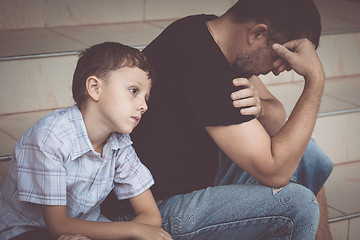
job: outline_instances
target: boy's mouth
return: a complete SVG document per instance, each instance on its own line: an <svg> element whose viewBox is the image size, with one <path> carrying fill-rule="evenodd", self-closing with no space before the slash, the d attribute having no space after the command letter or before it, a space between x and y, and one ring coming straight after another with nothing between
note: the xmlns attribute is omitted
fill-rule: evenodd
<svg viewBox="0 0 360 240"><path fill-rule="evenodd" d="M134 117L130 117L137 123L140 121L141 117L133 116Z"/></svg>

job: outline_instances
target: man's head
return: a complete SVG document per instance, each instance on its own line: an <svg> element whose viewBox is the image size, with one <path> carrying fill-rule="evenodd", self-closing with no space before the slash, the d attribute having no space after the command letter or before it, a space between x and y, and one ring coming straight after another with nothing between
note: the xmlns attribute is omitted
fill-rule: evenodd
<svg viewBox="0 0 360 240"><path fill-rule="evenodd" d="M105 81L111 72L126 67L135 67L140 69L147 73L148 78L152 80L153 78L153 70L143 54L138 50L122 44L114 42L105 42L93 46L80 53L76 68L73 75L73 81L72 88L73 98L80 108L88 97L88 93L86 87L86 82L89 77L94 76Z"/></svg>
<svg viewBox="0 0 360 240"><path fill-rule="evenodd" d="M243 23L251 20L260 23L267 25L269 33L269 43L279 42L281 43L300 38L307 38L318 48L321 29L320 16L316 6L312 0L239 0L233 7L229 9L227 13L235 23Z"/></svg>
<svg viewBox="0 0 360 240"><path fill-rule="evenodd" d="M239 47L234 49L234 55L232 64L237 71L247 77L254 75L265 74L271 70L272 63L276 60L276 56L272 54L271 46L275 43L284 43L296 39L307 38L318 48L321 31L320 15L315 5L312 0L240 0L224 14L235 26L245 26L246 38L244 38L247 44L242 43L238 43L234 39L233 44Z"/></svg>

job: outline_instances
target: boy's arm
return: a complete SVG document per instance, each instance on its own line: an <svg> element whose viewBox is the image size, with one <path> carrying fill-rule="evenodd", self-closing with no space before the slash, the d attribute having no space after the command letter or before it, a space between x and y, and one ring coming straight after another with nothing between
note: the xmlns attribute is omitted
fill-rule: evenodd
<svg viewBox="0 0 360 240"><path fill-rule="evenodd" d="M96 222L79 219L72 218L67 215L66 206L59 205L55 206L43 205L43 214L47 229L50 234L54 237L59 237L63 235L71 235L80 234L88 237L92 239L124 239L134 237L133 228L134 227L132 223L126 222L122 223L118 222Z"/></svg>
<svg viewBox="0 0 360 240"><path fill-rule="evenodd" d="M148 189L143 193L133 198L129 199L130 203L132 206L137 216L132 220L134 222L151 225L159 227L161 227L162 223L162 221L160 213L150 189Z"/></svg>
<svg viewBox="0 0 360 240"><path fill-rule="evenodd" d="M161 224L161 217L154 200L153 199L149 189L142 194L130 200L132 203L138 216L131 222L98 222L72 218L67 215L66 206L53 206L43 205L43 214L47 229L52 236L57 237L64 235L69 235L80 234L88 237L93 240L100 239L104 240L111 239L137 239L141 240L172 239L170 235L162 229L160 228ZM151 209L144 209L148 207ZM154 208L155 205L156 211Z"/></svg>

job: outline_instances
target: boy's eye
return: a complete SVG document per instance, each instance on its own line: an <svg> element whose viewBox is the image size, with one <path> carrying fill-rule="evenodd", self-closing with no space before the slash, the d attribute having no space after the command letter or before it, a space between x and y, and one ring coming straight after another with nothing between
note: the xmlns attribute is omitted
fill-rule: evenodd
<svg viewBox="0 0 360 240"><path fill-rule="evenodd" d="M138 89L136 88L131 88L130 91L132 93L135 95L138 93Z"/></svg>

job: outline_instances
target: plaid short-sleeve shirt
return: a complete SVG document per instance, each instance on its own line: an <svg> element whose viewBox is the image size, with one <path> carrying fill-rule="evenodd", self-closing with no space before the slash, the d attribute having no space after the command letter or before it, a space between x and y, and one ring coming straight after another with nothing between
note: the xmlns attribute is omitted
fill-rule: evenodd
<svg viewBox="0 0 360 240"><path fill-rule="evenodd" d="M150 187L154 182L149 170L141 163L134 150L129 136L118 133L112 133L103 149L103 156L94 151L89 139L82 116L75 104L72 108L57 110L40 120L20 138L15 147L15 152L13 156L8 175L0 192L0 239L8 239L30 230L34 227L45 227L41 209L41 205L66 205L68 216L94 221L110 221L100 214L100 205L113 188L119 199L125 199L134 197L142 193Z"/></svg>

